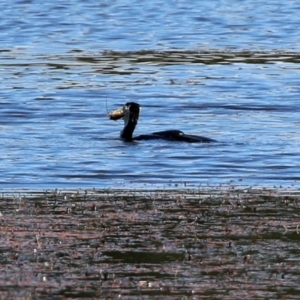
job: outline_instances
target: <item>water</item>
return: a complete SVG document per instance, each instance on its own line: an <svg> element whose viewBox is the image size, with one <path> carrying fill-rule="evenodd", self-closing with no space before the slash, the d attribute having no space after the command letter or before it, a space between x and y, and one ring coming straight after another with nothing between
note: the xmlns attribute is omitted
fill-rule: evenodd
<svg viewBox="0 0 300 300"><path fill-rule="evenodd" d="M0 0L2 9L0 13L0 73L2 79L0 85L0 173L0 185L2 189L20 188L37 189L83 187L142 187L151 188L174 185L193 186L229 183L241 185L286 186L299 185L299 72L299 44L298 1L262 3L257 1L241 1L237 4L230 1L207 2L196 5L182 1L148 1L144 2L120 1L113 3L109 1L73 1L71 5L62 1L46 1L42 3L27 1L11 1L9 6ZM121 121L114 122L107 118L106 101L109 110L116 109L129 100L141 103L142 112L136 135L166 129L179 129L187 133L203 135L218 140L216 144L186 144L161 141L146 141L130 144L121 142L118 137L123 125Z"/></svg>

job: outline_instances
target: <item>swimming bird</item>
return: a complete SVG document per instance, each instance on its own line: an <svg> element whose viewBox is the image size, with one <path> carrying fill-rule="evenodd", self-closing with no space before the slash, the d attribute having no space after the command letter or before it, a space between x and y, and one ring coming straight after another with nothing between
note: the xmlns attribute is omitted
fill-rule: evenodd
<svg viewBox="0 0 300 300"><path fill-rule="evenodd" d="M108 114L108 117L112 120L124 119L124 127L119 136L125 141L133 141L146 140L161 139L171 141L176 141L194 143L205 143L216 142L216 140L210 138L199 136L186 134L179 130L169 130L156 132L149 134L145 134L133 137L133 133L135 129L139 119L140 109L141 109L139 104L134 102L127 102L123 107L123 108L115 110Z"/></svg>

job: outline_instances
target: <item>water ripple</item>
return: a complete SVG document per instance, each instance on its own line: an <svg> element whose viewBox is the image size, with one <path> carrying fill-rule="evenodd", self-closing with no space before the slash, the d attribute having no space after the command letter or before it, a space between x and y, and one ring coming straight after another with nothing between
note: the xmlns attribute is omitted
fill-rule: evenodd
<svg viewBox="0 0 300 300"><path fill-rule="evenodd" d="M195 7L192 3L153 1L140 6L127 1L115 3L105 1L100 4L91 0L72 4L45 1L41 4L24 1L13 1L1 11L0 88L1 188L32 187L37 188L139 185L163 186L185 182L197 186L204 183L217 184L230 182L265 185L290 185L299 180L299 100L299 39L294 29L298 21L296 0L279 5L274 1L257 5L256 1L234 5L228 0L219 4L208 2ZM138 101L142 107L141 118L135 134L147 133L165 129L179 129L189 133L215 138L219 142L212 145L190 145L160 141L124 143L118 139L123 121L113 122L107 118L107 111L120 107L127 101Z"/></svg>

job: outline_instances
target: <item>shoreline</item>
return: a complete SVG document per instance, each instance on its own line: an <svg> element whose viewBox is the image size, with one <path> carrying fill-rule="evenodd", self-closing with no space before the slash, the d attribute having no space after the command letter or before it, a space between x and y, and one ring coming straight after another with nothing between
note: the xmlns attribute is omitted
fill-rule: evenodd
<svg viewBox="0 0 300 300"><path fill-rule="evenodd" d="M286 194L295 195L300 195L300 187L294 186L286 186L288 187L281 186L277 187L265 186L233 185L223 185L213 186L205 185L201 185L197 187L193 186L186 186L182 187L176 186L170 186L154 188L142 188L138 187L130 188L119 187L107 188L62 188L44 189L10 188L0 189L0 197L4 195L38 195L61 194L71 195L73 194L100 195L109 195L113 193L117 195L136 194L140 196L155 193L161 195L165 193L193 195L202 194L220 194L228 192L246 194L258 194L277 193L282 195Z"/></svg>

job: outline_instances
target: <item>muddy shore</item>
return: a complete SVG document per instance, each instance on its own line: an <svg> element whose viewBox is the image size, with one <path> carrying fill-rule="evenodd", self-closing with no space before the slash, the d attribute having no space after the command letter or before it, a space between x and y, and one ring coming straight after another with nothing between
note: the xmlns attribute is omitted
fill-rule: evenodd
<svg viewBox="0 0 300 300"><path fill-rule="evenodd" d="M272 299L297 299L300 294L299 244L300 236L299 209L300 191L296 189L221 188L182 189L153 191L133 190L24 191L2 192L0 204L1 247L0 260L0 299L64 299L68 298L103 299L213 299L267 298Z"/></svg>

